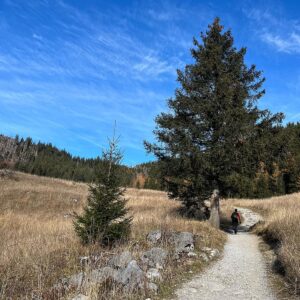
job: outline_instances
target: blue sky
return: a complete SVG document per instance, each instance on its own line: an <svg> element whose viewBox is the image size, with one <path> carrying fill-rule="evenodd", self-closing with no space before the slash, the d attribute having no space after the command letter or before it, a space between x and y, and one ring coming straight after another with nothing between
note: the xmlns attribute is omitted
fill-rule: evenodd
<svg viewBox="0 0 300 300"><path fill-rule="evenodd" d="M124 163L131 165L153 159L143 149L143 139L153 141L154 117L166 108L166 99L172 97L177 86L176 70L191 62L190 50L193 36L198 37L218 15L226 28L231 28L238 48L245 45L248 49L246 60L248 64L256 64L258 69L263 70L267 80L265 86L267 93L259 106L270 108L272 112L283 111L286 115L286 121L296 122L300 120L300 2L296 1L174 1L118 1L84 0L80 1L54 0L0 0L0 133L12 136L30 136L36 141L49 142L76 155L95 158L107 144L107 137L112 134L115 119L117 123L117 131L121 138L121 147L124 152Z"/></svg>

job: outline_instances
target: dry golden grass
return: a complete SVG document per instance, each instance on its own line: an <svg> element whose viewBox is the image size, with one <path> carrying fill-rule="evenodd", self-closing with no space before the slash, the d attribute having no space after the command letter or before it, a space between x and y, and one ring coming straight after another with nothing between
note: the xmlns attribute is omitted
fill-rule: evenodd
<svg viewBox="0 0 300 300"><path fill-rule="evenodd" d="M88 188L86 184L72 182L63 180L45 178L16 172L13 179L0 179L0 280L0 299L24 297L30 298L34 295L41 296L45 299L53 297L47 294L50 288L60 278L76 273L80 268L79 257L94 254L100 253L104 263L108 255L120 249L102 249L98 246L82 246L76 236L73 229L71 213L81 211L88 194ZM180 207L179 202L168 200L165 192L146 190L128 189L126 195L129 200L128 205L133 216L133 224L131 241L125 246L132 251L140 251L146 246L144 242L146 233L153 229L190 231L201 236L201 241L203 245L221 248L225 240L224 234L210 227L206 222L202 222L184 219L177 212ZM169 269L169 274L176 273Z"/></svg>
<svg viewBox="0 0 300 300"><path fill-rule="evenodd" d="M273 197L268 199L244 200L234 199L223 201L222 206L225 211L234 206L250 208L264 216L265 222L256 227L256 232L264 235L264 237L278 246L276 250L279 260L284 268L286 277L290 283L292 288L299 291L300 281L300 193L277 197Z"/></svg>

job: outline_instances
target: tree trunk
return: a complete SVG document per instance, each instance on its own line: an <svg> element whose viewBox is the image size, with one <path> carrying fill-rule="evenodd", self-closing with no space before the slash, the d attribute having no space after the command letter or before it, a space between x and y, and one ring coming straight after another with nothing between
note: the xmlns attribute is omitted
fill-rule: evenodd
<svg viewBox="0 0 300 300"><path fill-rule="evenodd" d="M220 206L219 199L220 199L218 190L214 190L210 200L211 204L211 209L209 222L210 222L212 226L218 229L220 228Z"/></svg>

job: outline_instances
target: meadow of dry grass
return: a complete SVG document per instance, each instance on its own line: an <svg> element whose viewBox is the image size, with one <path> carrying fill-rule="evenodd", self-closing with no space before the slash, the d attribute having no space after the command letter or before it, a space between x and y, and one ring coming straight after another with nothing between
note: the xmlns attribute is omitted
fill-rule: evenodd
<svg viewBox="0 0 300 300"><path fill-rule="evenodd" d="M80 268L79 257L94 254L100 254L104 264L108 256L119 250L115 248L107 250L95 245L91 246L82 246L74 233L71 212L80 212L86 200L88 189L87 185L63 180L46 178L19 173L15 173L14 179L0 179L0 295L0 299L12 299L36 296L45 299L54 298L46 292L60 278L76 273ZM224 234L212 228L205 222L185 219L178 214L179 202L168 200L164 192L147 190L127 189L126 196L129 200L128 204L133 220L132 237L128 244L124 246L132 251L142 250L145 246L145 234L153 229L190 231L200 236L202 245L221 248L225 240ZM174 270L167 271L171 283L171 277L177 275Z"/></svg>
<svg viewBox="0 0 300 300"><path fill-rule="evenodd" d="M264 237L276 247L276 251L278 258L284 269L285 275L292 289L300 291L300 193L277 197L273 197L268 199L246 200L234 199L223 201L222 205L223 211L230 211L234 206L250 208L259 213L265 218L265 222L256 227L256 232L263 235Z"/></svg>

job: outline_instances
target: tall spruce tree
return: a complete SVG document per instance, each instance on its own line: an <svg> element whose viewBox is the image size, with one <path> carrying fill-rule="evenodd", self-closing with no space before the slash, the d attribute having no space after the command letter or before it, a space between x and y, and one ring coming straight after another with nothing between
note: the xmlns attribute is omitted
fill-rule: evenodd
<svg viewBox="0 0 300 300"><path fill-rule="evenodd" d="M249 182L249 178L254 178L260 160L264 155L265 139L266 133L282 120L283 114L272 115L268 110L259 110L256 103L264 94L262 72L256 70L254 65L247 67L244 62L246 48L236 49L234 45L234 41L230 30L224 32L217 17L205 34L201 33L202 43L194 39L194 47L191 52L195 62L186 66L184 71L177 70L180 87L176 89L174 98L168 100L169 112L160 114L156 119L157 126L154 132L158 142L152 144L145 141L145 146L148 151L154 153L160 162L162 177L167 187L170 197L178 197L188 207L194 206L201 209L204 199L216 188L220 190L221 195L229 195L232 191L233 181Z"/></svg>
<svg viewBox="0 0 300 300"><path fill-rule="evenodd" d="M114 138L109 141L109 149L103 152L102 157L102 164L97 173L97 179L95 183L90 186L90 193L87 200L87 204L82 215L77 215L74 224L75 230L81 240L84 244L96 242L106 245L108 245L125 238L130 234L131 217L127 216L128 210L126 207L126 200L123 195L124 195L125 189L121 187L122 180L119 167L122 157L122 155L118 148L118 141Z"/></svg>

